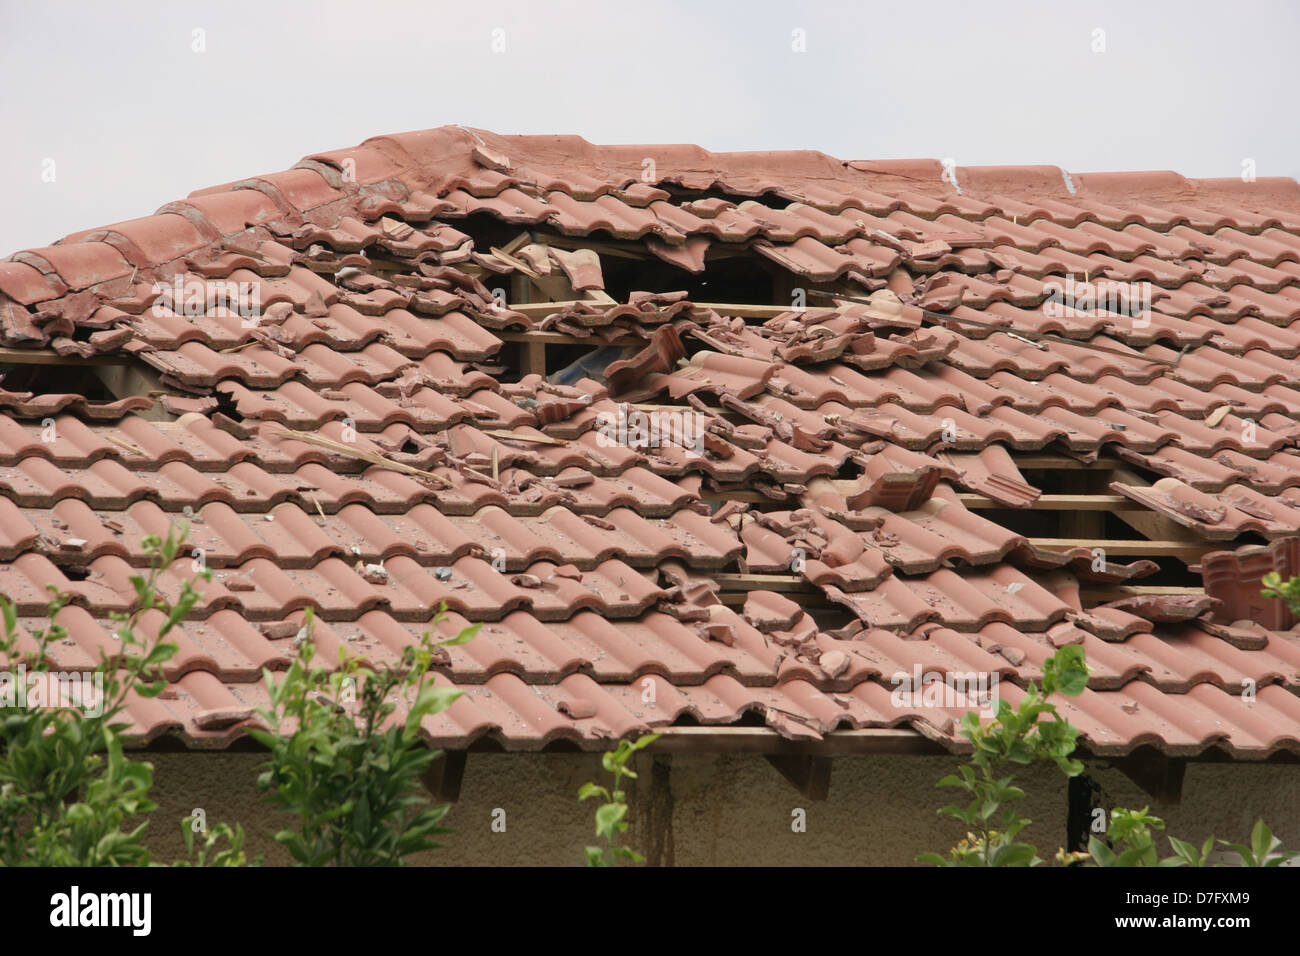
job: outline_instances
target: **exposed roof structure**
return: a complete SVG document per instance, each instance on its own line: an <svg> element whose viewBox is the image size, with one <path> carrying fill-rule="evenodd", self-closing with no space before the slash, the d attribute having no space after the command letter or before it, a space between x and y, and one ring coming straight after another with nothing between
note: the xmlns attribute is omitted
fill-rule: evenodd
<svg viewBox="0 0 1300 956"><path fill-rule="evenodd" d="M227 747L264 699L260 670L287 666L308 606L327 661L341 643L377 662L397 656L446 602L445 633L485 621L475 640L446 650L440 678L467 693L425 726L435 744L603 748L616 736L679 723L764 726L805 741L856 728L908 727L955 750L961 708L901 702L891 697L896 673L997 673L1012 704L1057 647L1082 642L1094 669L1088 691L1063 706L1091 753L1122 755L1147 744L1172 757L1216 750L1244 760L1300 749L1300 640L1283 605L1258 597L1263 572L1300 570L1300 188L1292 180L1187 180L1172 173L1066 174L1056 168L946 168L935 162L844 162L816 152L714 154L688 146L596 147L574 137L509 137L452 127L387 137L305 159L291 170L200 191L147 217L75 235L0 263L0 584L29 628L44 612L49 584L73 596L60 618L70 636L52 650L61 669L93 667L144 561L139 541L184 516L213 578L183 629L163 697L131 703L135 734ZM651 448L634 437L650 421L663 432ZM192 573L189 555L170 572L169 588Z"/></svg>

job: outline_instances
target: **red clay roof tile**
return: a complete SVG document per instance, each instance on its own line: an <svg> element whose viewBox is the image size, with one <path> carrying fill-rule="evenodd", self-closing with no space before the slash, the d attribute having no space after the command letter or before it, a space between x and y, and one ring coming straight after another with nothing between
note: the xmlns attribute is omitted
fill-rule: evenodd
<svg viewBox="0 0 1300 956"><path fill-rule="evenodd" d="M751 713L785 735L810 740L841 727L909 726L957 751L960 708L894 702L891 679L900 671L997 673L1012 704L1055 647L1082 642L1094 667L1087 692L1064 708L1094 754L1122 754L1147 743L1175 756L1217 747L1238 758L1300 749L1300 651L1277 604L1256 596L1264 570L1294 571L1300 505L1300 187L1288 180L1188 180L1173 173L1067 175L1053 167L958 168L959 194L938 161L842 162L816 152L712 154L695 147L596 147L574 137L511 137L449 127L387 137L304 160L296 169L200 191L152 216L82 233L0 263L2 344L87 356L107 352L158 374L167 393L149 422L127 403L13 385L0 399L0 587L32 628L53 583L73 596L60 615L70 640L50 650L60 667L90 668L144 558L138 542L184 517L214 579L180 629L163 699L131 701L129 716L144 739L172 733L194 748L229 745L264 701L260 670L286 666L309 605L328 660L344 646L370 660L395 660L445 600L444 632L485 621L476 640L447 650L438 677L467 695L424 726L432 742L457 747L487 737L523 750L566 739L585 747L683 719L728 725ZM1119 583L1157 566L1100 561L1083 545L1054 552L964 504L952 484L1035 519L1039 477L1016 458L1063 453L1085 461L1111 454L1151 477L1110 487L1201 541L1277 538L1271 550L1205 556L1208 598L1147 597L1084 610L1078 580ZM682 286L760 261L791 288L828 285L869 302L827 299L755 320L693 304L685 294L633 293L645 261L681 270ZM667 328L677 350L649 349L602 385L511 378L517 333L565 333L592 346L647 337ZM703 416L703 454L677 444L635 449L601 441L600 422L639 400ZM612 293L545 314L504 308L490 287L506 283L520 261L549 282ZM185 277L246 283L261 303L255 323L228 309L172 310L160 290ZM1117 283L1149 283L1150 309L1133 317L1101 309L1058 309L1051 293L1066 279L1098 301ZM796 594L750 591L741 613L718 597L719 581L740 571L796 581ZM503 258L486 239L490 222L532 235ZM658 182L642 180L646 150L657 159ZM1240 703L1243 680L1260 688L1251 710ZM639 260L600 258L610 244ZM166 574L173 590L193 557Z"/></svg>

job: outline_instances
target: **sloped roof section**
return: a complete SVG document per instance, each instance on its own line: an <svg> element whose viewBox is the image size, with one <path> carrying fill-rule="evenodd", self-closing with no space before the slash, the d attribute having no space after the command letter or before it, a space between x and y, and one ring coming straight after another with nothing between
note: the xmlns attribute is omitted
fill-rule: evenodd
<svg viewBox="0 0 1300 956"><path fill-rule="evenodd" d="M59 616L69 635L50 651L61 670L93 667L144 561L140 540L187 519L194 550L165 575L174 590L200 557L214 575L182 628L163 697L131 702L138 739L179 738L191 747L227 747L264 702L261 670L286 668L310 607L326 661L342 646L377 663L397 658L446 604L443 633L481 622L474 641L446 649L437 678L466 695L424 726L435 745L605 748L614 737L679 724L764 724L793 739L815 740L844 729L910 727L956 751L962 705L896 694L900 675L992 675L1013 704L1056 648L1082 643L1094 668L1087 692L1064 707L1092 753L1122 755L1147 745L1177 757L1218 750L1243 760L1300 751L1300 641L1281 605L1256 597L1261 574L1292 569L1300 513L1300 188L1293 180L1190 180L1169 172L1071 175L1053 167L951 168L934 161L845 162L817 152L710 153L695 146L594 146L573 136L513 137L447 126L308 157L290 170L202 190L147 217L77 234L0 264L0 584L27 630L39 626L51 584L72 597Z"/></svg>

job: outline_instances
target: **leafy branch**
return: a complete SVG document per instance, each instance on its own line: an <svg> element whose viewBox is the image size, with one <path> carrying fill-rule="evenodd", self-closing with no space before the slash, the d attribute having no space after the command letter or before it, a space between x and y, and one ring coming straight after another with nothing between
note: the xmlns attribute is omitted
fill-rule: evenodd
<svg viewBox="0 0 1300 956"><path fill-rule="evenodd" d="M257 781L268 803L295 817L295 826L283 829L274 836L300 865L402 865L407 855L439 847L432 837L452 831L439 825L451 807L430 805L420 778L442 753L423 746L418 732L424 718L447 710L462 692L436 684L430 673L438 648L467 643L480 628L474 624L448 640L434 641L433 632L445 611L443 606L417 644L404 648L398 665L388 664L376 671L340 646L336 665L330 669L315 662L314 619L310 609L298 638L298 655L282 678L263 672L271 701L257 711L269 729L251 728L249 733L271 753ZM399 720L395 715L400 704L405 714Z"/></svg>
<svg viewBox="0 0 1300 956"><path fill-rule="evenodd" d="M94 705L83 699L71 707L60 700L22 707L6 698L0 704L0 865L147 865L151 856L141 840L148 820L126 827L157 809L149 794L154 779L151 764L126 758L121 738L130 725L119 720L130 695L155 698L167 686L160 669L176 653L176 645L165 640L200 598L193 581L210 577L206 572L182 583L174 603L161 594L161 575L173 564L189 531L184 521L164 538L144 537L141 550L149 562L149 573L130 578L136 596L130 611L113 613L115 649L102 648L96 670L82 675L51 672L51 646L68 638L68 631L57 619L70 599L51 587L47 626L32 629L24 642L14 602L0 595L4 635L0 642L0 661L10 672L8 686L13 687L15 668L42 676L52 686L80 677L82 687L94 684ZM151 639L137 633L146 615L162 617Z"/></svg>
<svg viewBox="0 0 1300 956"><path fill-rule="evenodd" d="M1041 690L1032 682L1017 708L1000 699L994 719L983 726L976 711L963 716L960 732L974 747L969 763L958 768L958 774L946 776L937 785L958 789L967 796L966 804L945 806L939 813L956 818L969 827L966 838L957 843L946 857L931 852L918 857L919 861L944 866L1034 866L1042 863L1034 846L1017 841L1018 834L1032 822L1010 805L1026 795L1014 782L1014 777L1000 772L1008 764L1026 766L1044 758L1053 761L1068 778L1080 774L1084 766L1072 757L1078 732L1046 698L1056 693L1077 697L1086 686L1088 672L1082 646L1069 645L1044 662Z"/></svg>
<svg viewBox="0 0 1300 956"><path fill-rule="evenodd" d="M1265 597L1282 600L1294 614L1300 614L1300 577L1294 577L1284 582L1278 572L1271 572L1264 575L1261 582L1264 586L1260 594Z"/></svg>
<svg viewBox="0 0 1300 956"><path fill-rule="evenodd" d="M1032 821L1019 815L1011 803L1026 796L1010 775L1000 775L1005 765L1028 765L1040 760L1053 760L1067 777L1078 776L1084 766L1072 756L1079 732L1046 699L1055 693L1076 697L1086 688L1088 669L1081 645L1063 647L1043 664L1042 690L1032 683L1017 709L1000 700L995 719L982 726L975 711L964 715L960 733L971 742L974 751L968 764L960 766L957 774L944 777L937 785L961 789L969 798L969 803L944 807L939 813L960 820L971 829L945 856L929 852L917 860L942 866L1037 866L1044 862L1031 844L1017 842L1017 836ZM1200 848L1171 836L1167 837L1174 855L1160 858L1155 837L1166 824L1144 807L1141 811L1119 808L1112 810L1106 836L1091 835L1087 852L1058 851L1054 859L1061 866L1087 862L1100 867L1205 866L1217 840L1211 835ZM1281 851L1281 843L1260 819L1253 828L1250 845L1217 842L1236 852L1246 866L1277 866L1300 853ZM1300 595L1294 581L1288 583L1287 593Z"/></svg>
<svg viewBox="0 0 1300 956"><path fill-rule="evenodd" d="M620 740L615 750L602 754L602 768L613 775L612 787L608 788L593 782L586 783L578 791L579 800L584 801L592 797L600 797L604 801L595 811L595 835L605 838L606 846L587 846L584 851L587 865L591 867L617 866L620 861L643 863L645 858L626 845L619 845L618 838L628 830L626 793L622 788L622 778L637 779L637 774L628 766L634 754L659 738L658 734L648 734L633 741L625 739Z"/></svg>

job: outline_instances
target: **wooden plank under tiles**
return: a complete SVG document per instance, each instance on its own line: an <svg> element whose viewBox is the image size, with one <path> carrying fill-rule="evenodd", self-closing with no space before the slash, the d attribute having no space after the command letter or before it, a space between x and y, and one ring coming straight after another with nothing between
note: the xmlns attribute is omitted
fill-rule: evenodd
<svg viewBox="0 0 1300 956"><path fill-rule="evenodd" d="M580 250L585 249L593 251L600 255L607 255L620 258L644 261L658 258L639 243L619 244L590 238L585 236L565 236L557 234L534 232L531 239L536 243L568 250Z"/></svg>
<svg viewBox="0 0 1300 956"><path fill-rule="evenodd" d="M1045 494L1027 508L1015 508L982 495L971 493L958 493L957 499L970 510L1046 510L1109 512L1144 510L1144 506L1122 495L1089 495ZM755 503L771 503L775 506L790 507L789 503L777 502L760 492L707 492L701 492L701 498L706 501L737 501ZM643 410L652 410L656 408L678 408L682 406L637 406Z"/></svg>
<svg viewBox="0 0 1300 956"><path fill-rule="evenodd" d="M753 591L764 590L791 595L798 595L800 602L819 606L830 603L822 590L798 575L721 573L712 575L711 580L717 584L719 596L724 604L743 604L748 594ZM1179 595L1204 593L1203 587L1157 586L1118 586L1084 585L1089 589L1096 591L1104 590L1122 597L1149 595ZM1110 551L1107 556L1113 556L1116 552Z"/></svg>
<svg viewBox="0 0 1300 956"><path fill-rule="evenodd" d="M796 740L785 738L769 727L719 726L672 726L656 728L659 738L645 748L650 753L747 754L799 754L829 756L910 754L923 755L944 755L950 753L943 745L910 728L846 728L834 730L815 740ZM1237 758L1215 747L1183 759L1190 763L1235 763ZM1280 750L1261 761L1261 765L1294 765L1300 762L1300 755ZM1081 742L1077 756L1094 756L1085 742Z"/></svg>
<svg viewBox="0 0 1300 956"><path fill-rule="evenodd" d="M1110 471L1126 467L1124 463L1115 459L1101 458L1092 462L1083 462L1065 455L1045 453L1019 453L1012 451L1012 459L1020 470L1060 470L1073 471L1077 470Z"/></svg>
<svg viewBox="0 0 1300 956"><path fill-rule="evenodd" d="M1228 544L1224 542L1194 542L1162 540L1067 538L1030 538L1031 544L1047 550L1066 551L1077 548L1102 549L1109 556L1127 556L1153 558L1162 557L1197 558L1210 551L1223 550Z"/></svg>
<svg viewBox="0 0 1300 956"><path fill-rule="evenodd" d="M537 374L545 378L547 374L547 366L544 343L534 340L520 342L521 354L521 369L524 374Z"/></svg>
<svg viewBox="0 0 1300 956"><path fill-rule="evenodd" d="M706 726L682 726L657 729L660 737L646 748L650 753L723 753L832 755L903 754L946 754L942 745L913 730L904 728L869 728L836 730L815 741L793 741L766 727Z"/></svg>
<svg viewBox="0 0 1300 956"><path fill-rule="evenodd" d="M1072 539L1098 539L1105 536L1105 511L1074 507L1056 510L1056 535L1061 538ZM1089 471L1073 470L1061 473L1058 478L1060 485L1060 494L1085 495L1109 490L1096 487L1096 479L1105 477Z"/></svg>
<svg viewBox="0 0 1300 956"><path fill-rule="evenodd" d="M738 318L769 319L795 311L799 311L790 306L758 304L706 302L692 302L698 308L711 310L725 317Z"/></svg>
<svg viewBox="0 0 1300 956"><path fill-rule="evenodd" d="M1206 594L1203 587L1177 586L1104 585L1098 584L1088 584L1081 587L1081 597L1085 605L1089 607L1134 597L1157 596L1198 596Z"/></svg>
<svg viewBox="0 0 1300 956"><path fill-rule="evenodd" d="M787 509L793 506L790 502L777 502L760 492L743 491L727 492L715 492L705 491L700 494L701 499L707 502L723 502L734 501L748 503L768 503Z"/></svg>
<svg viewBox="0 0 1300 956"><path fill-rule="evenodd" d="M1007 505L982 495L971 493L957 493L958 500L967 507L974 510L1002 509L1007 510L1057 510L1098 511L1102 512L1136 510L1143 509L1142 505L1120 494L1044 494L1026 509L1012 509Z"/></svg>
<svg viewBox="0 0 1300 956"><path fill-rule="evenodd" d="M719 573L711 576L711 580L717 584L720 590L746 592L752 590L767 590L780 592L815 591L812 585L802 576L795 575L729 573Z"/></svg>
<svg viewBox="0 0 1300 956"><path fill-rule="evenodd" d="M94 373L114 398L119 400L136 396L155 397L155 404L150 408L135 413L149 421L171 421L176 417L168 414L157 400L157 396L173 391L164 386L159 375L154 369L142 366L136 367L125 365L102 365L95 368Z"/></svg>
<svg viewBox="0 0 1300 956"><path fill-rule="evenodd" d="M734 303L694 302L693 305L701 309L708 309L727 317L733 317L760 319L768 319L794 311L791 307L756 304ZM508 303L505 308L532 317L543 317L576 305L607 306L614 304L599 297L593 296L579 300L561 300L546 302L518 302Z"/></svg>
<svg viewBox="0 0 1300 956"><path fill-rule="evenodd" d="M51 349L26 349L7 347L0 347L0 364L70 366L101 366L128 365L134 362L134 357L125 353L100 355L86 357L75 355L63 356Z"/></svg>
<svg viewBox="0 0 1300 956"><path fill-rule="evenodd" d="M724 590L717 592L719 601L724 605L738 609L744 606L752 590L771 590L786 594L806 609L825 609L837 607L819 588L809 585L802 590L783 590L779 588L765 588L759 587L743 590Z"/></svg>
<svg viewBox="0 0 1300 956"><path fill-rule="evenodd" d="M1176 522L1169 517L1144 505L1140 508L1117 511L1117 517L1140 534L1150 539L1173 540L1188 542L1197 542L1201 540L1196 531ZM1149 487L1149 482L1133 471L1123 468L1112 473L1110 477L1115 482L1141 488Z"/></svg>
<svg viewBox="0 0 1300 956"><path fill-rule="evenodd" d="M596 349L607 345L630 346L645 346L647 341L638 337L629 335L621 336L612 341L608 341L594 337L584 338L563 333L548 331L509 332L502 331L494 333L503 341L545 345L576 345Z"/></svg>

